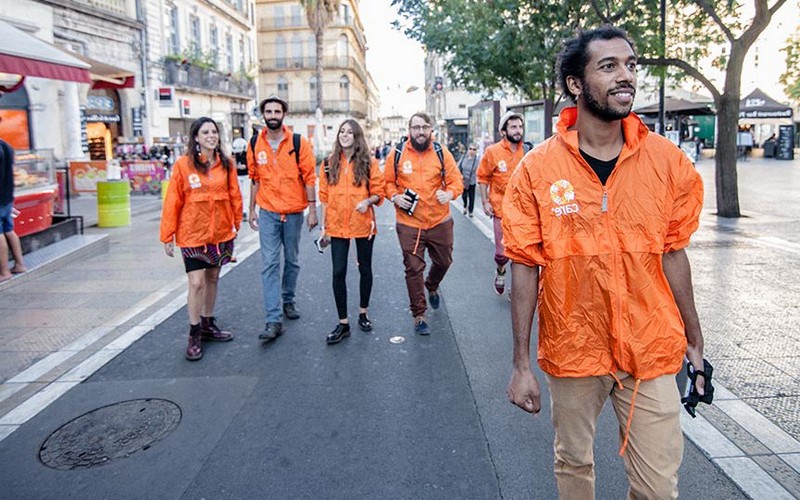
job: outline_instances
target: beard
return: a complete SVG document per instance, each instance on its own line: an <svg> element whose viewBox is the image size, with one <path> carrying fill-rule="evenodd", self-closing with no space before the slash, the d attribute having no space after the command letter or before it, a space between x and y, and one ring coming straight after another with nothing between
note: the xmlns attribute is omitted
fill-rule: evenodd
<svg viewBox="0 0 800 500"><path fill-rule="evenodd" d="M594 89L585 82L583 82L583 85L586 90L583 94L584 99L587 110L592 114L603 121L610 122L620 120L628 116L631 111L633 103L625 109L613 108L606 104L601 104L594 96Z"/></svg>
<svg viewBox="0 0 800 500"><path fill-rule="evenodd" d="M282 120L273 119L269 119L265 121L266 125L269 129L273 131L278 130L282 127Z"/></svg>
<svg viewBox="0 0 800 500"><path fill-rule="evenodd" d="M419 152L425 152L429 147L431 142L430 137L420 136L420 137L411 139L411 144L414 149ZM418 141L424 137L424 142L420 143Z"/></svg>
<svg viewBox="0 0 800 500"><path fill-rule="evenodd" d="M522 141L522 137L523 138L521 134L517 136L512 136L507 134L506 137L508 141L514 144L518 144Z"/></svg>

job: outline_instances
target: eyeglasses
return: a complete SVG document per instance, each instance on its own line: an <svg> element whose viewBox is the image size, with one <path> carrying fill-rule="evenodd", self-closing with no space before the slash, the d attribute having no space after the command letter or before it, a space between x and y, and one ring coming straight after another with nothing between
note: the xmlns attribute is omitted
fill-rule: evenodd
<svg viewBox="0 0 800 500"><path fill-rule="evenodd" d="M415 131L413 132L427 131L431 129L431 126L426 124L427 125L418 125L410 126L410 130Z"/></svg>
<svg viewBox="0 0 800 500"><path fill-rule="evenodd" d="M477 150L476 149L476 148L471 147L469 148L468 149L468 150L473 151Z"/></svg>

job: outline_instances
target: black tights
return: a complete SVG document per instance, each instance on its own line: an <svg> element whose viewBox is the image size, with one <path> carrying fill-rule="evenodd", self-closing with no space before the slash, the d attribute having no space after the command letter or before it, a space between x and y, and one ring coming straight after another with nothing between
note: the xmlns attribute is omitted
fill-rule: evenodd
<svg viewBox="0 0 800 500"><path fill-rule="evenodd" d="M475 189L477 185L473 184L465 187L462 193L462 202L465 209L468 209L468 213L472 215L475 201Z"/></svg>
<svg viewBox="0 0 800 500"><path fill-rule="evenodd" d="M348 254L351 239L331 237L331 253L333 268L333 291L338 315L340 320L347 319L347 295L346 278ZM369 301L371 293L373 279L372 270L372 252L374 242L374 238L356 238L357 261L360 277L360 307L365 309L369 307Z"/></svg>

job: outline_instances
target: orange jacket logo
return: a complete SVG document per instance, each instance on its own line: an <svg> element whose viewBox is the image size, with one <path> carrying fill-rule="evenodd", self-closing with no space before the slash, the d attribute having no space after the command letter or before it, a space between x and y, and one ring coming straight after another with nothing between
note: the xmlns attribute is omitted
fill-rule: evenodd
<svg viewBox="0 0 800 500"><path fill-rule="evenodd" d="M565 215L579 212L579 205L574 203L575 197L575 192L574 188L569 181L561 179L551 184L550 191L551 198L558 206L552 209L555 215L559 217Z"/></svg>
<svg viewBox="0 0 800 500"><path fill-rule="evenodd" d="M199 175L195 173L190 173L192 174L189 174L187 179L192 189L200 188L201 186L201 181Z"/></svg>

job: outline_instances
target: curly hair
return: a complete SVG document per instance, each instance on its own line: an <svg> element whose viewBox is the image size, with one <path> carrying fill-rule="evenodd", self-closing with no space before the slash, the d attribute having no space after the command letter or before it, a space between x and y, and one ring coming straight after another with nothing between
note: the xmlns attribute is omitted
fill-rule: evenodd
<svg viewBox="0 0 800 500"><path fill-rule="evenodd" d="M189 134L188 148L187 155L191 158L194 168L205 175L211 166L209 159L201 157L200 147L196 139L201 127L206 123L212 123L216 129L219 136L219 126L214 120L208 117L200 117L192 123ZM221 137L214 152L220 157L221 164L227 172L230 167L230 160L221 147Z"/></svg>
<svg viewBox="0 0 800 500"><path fill-rule="evenodd" d="M576 37L564 41L562 48L557 58L556 67L558 82L562 90L573 102L577 102L577 96L570 92L567 83L567 78L571 76L581 80L585 78L585 69L589 59L588 46L591 42L598 40L609 40L620 38L626 41L635 53L635 46L624 30L608 24L592 30L579 30Z"/></svg>
<svg viewBox="0 0 800 500"><path fill-rule="evenodd" d="M338 183L340 171L340 160L342 152L342 148L338 139L339 133L344 125L349 125L353 132L354 138L352 159L354 176L354 185L360 186L364 183L369 181L370 173L371 157L370 150L368 146L361 126L354 119L346 119L338 129L337 136L326 173L327 180L330 185L334 185Z"/></svg>

